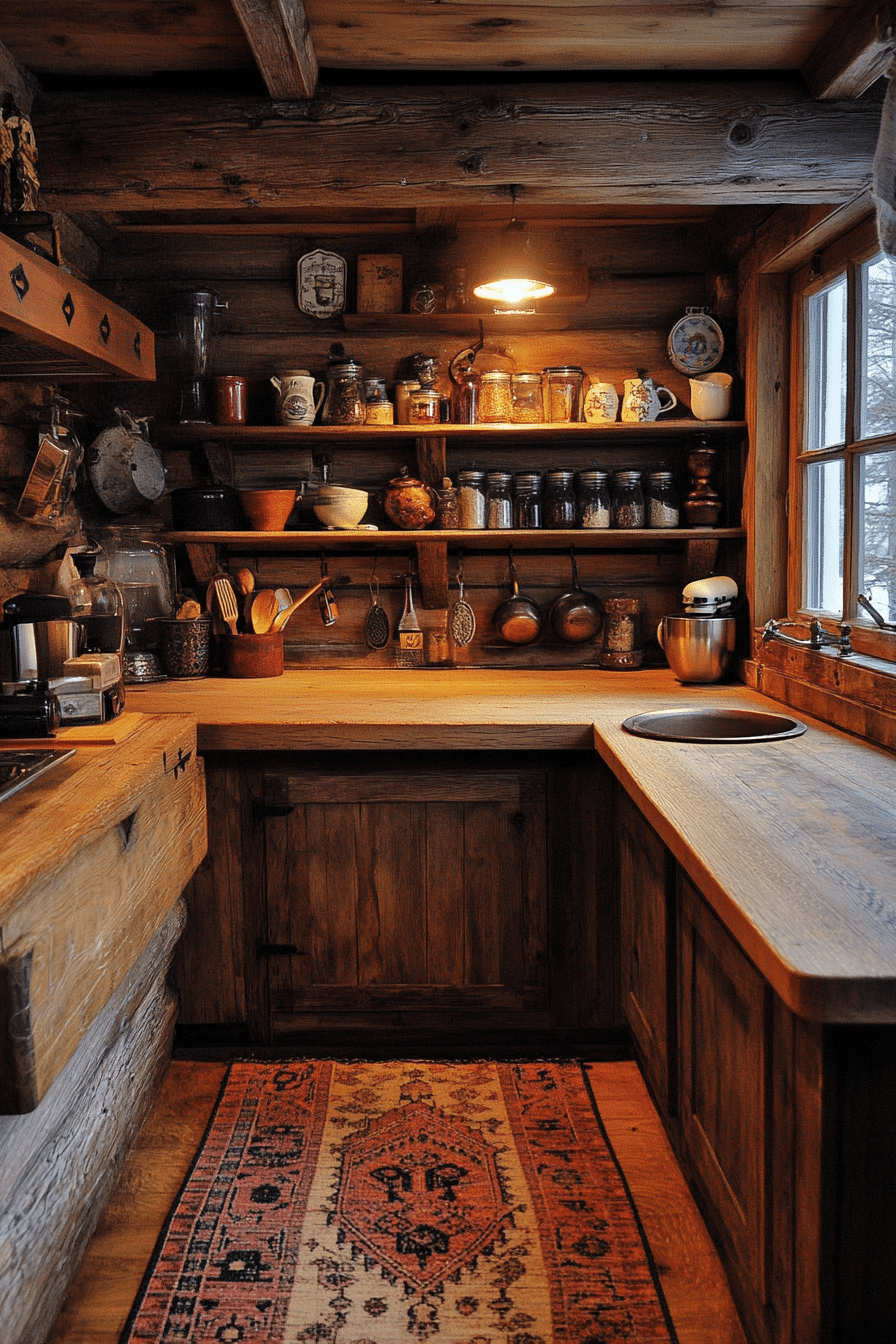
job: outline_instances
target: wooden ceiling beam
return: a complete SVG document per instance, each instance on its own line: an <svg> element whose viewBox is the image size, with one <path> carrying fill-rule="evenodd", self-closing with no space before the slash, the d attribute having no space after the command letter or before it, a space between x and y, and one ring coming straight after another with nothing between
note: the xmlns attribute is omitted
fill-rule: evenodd
<svg viewBox="0 0 896 1344"><path fill-rule="evenodd" d="M117 211L276 210L411 208L460 210L509 203L515 186L516 213L525 218L526 206L719 205L840 202L868 186L879 127L880 100L875 91L855 101L816 103L796 78L745 81L547 83L515 86L338 86L302 103L116 92L45 94L35 104L43 199L49 209Z"/></svg>
<svg viewBox="0 0 896 1344"><path fill-rule="evenodd" d="M884 74L892 61L896 47L896 4L891 0L882 0L876 4L869 4L867 0L855 0L841 14L830 30L814 49L803 66L802 74L810 91L816 99L841 99L859 96Z"/></svg>
<svg viewBox="0 0 896 1344"><path fill-rule="evenodd" d="M303 0L231 0L232 7L242 27L270 97L275 100L307 99L313 96L318 78L318 64L311 37Z"/></svg>

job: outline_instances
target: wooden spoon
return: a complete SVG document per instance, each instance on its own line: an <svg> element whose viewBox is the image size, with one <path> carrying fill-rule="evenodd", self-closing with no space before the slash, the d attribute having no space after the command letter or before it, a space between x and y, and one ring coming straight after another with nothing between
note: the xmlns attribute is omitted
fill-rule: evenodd
<svg viewBox="0 0 896 1344"><path fill-rule="evenodd" d="M266 633L271 630L272 624L279 611L279 604L275 593L268 589L262 589L252 598L251 611L251 625L254 632L260 634Z"/></svg>
<svg viewBox="0 0 896 1344"><path fill-rule="evenodd" d="M290 602L288 606L280 610L275 615L271 627L272 633L282 630L292 613L323 586L326 581L325 577L321 578L298 598Z"/></svg>

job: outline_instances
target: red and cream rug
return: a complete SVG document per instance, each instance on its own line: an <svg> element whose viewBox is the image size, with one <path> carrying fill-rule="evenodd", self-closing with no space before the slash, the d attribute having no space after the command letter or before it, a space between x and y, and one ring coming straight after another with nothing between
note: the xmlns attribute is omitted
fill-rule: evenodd
<svg viewBox="0 0 896 1344"><path fill-rule="evenodd" d="M668 1344L676 1339L632 1205L581 1066L571 1061L485 1062L360 1062L238 1062L231 1067L202 1148L170 1218L121 1341L187 1341L202 1344L379 1344L434 1340L441 1344Z"/></svg>

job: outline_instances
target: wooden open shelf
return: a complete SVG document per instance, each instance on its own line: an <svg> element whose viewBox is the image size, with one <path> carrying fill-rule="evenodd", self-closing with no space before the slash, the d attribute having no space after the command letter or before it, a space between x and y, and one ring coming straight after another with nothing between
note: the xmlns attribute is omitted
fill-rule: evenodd
<svg viewBox="0 0 896 1344"><path fill-rule="evenodd" d="M744 421L702 421L688 417L644 423L614 423L603 425L581 423L567 424L548 423L536 425L489 424L471 425L445 424L429 427L412 425L376 426L313 426L309 427L198 425L172 425L159 427L158 436L161 447L175 447L211 441L243 449L316 443L339 440L343 445L353 443L359 446L378 444L389 438L412 441L419 439L425 442L485 438L492 442L544 444L551 441L574 441L586 438L626 441L633 439L664 440L696 435L742 434L747 427Z"/></svg>

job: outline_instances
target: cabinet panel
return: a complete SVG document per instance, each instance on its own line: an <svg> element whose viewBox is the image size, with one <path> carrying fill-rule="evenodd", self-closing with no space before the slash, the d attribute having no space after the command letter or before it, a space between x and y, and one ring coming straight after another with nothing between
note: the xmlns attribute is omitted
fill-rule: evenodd
<svg viewBox="0 0 896 1344"><path fill-rule="evenodd" d="M684 876L680 874L680 1030L681 1076L680 1120L683 1157L707 1205L712 1228L723 1245L739 1302L753 1313L757 1339L766 1337L761 1308L767 1299L766 1176L771 1170L770 1100L767 1096L772 997L767 985Z"/></svg>
<svg viewBox="0 0 896 1344"><path fill-rule="evenodd" d="M619 830L623 1002L644 1074L665 1115L674 1115L677 1103L674 992L674 864L669 852L626 794L620 792L617 807Z"/></svg>
<svg viewBox="0 0 896 1344"><path fill-rule="evenodd" d="M280 952L270 960L269 981L273 1018L314 1014L318 1025L327 1014L340 1015L401 1011L402 1015L441 1013L449 1003L478 1017L484 1003L507 1012L547 1008L545 932L547 885L544 833L544 775L493 771L470 775L333 774L267 774L265 800L289 799L287 815L270 815L266 822L268 939Z"/></svg>

